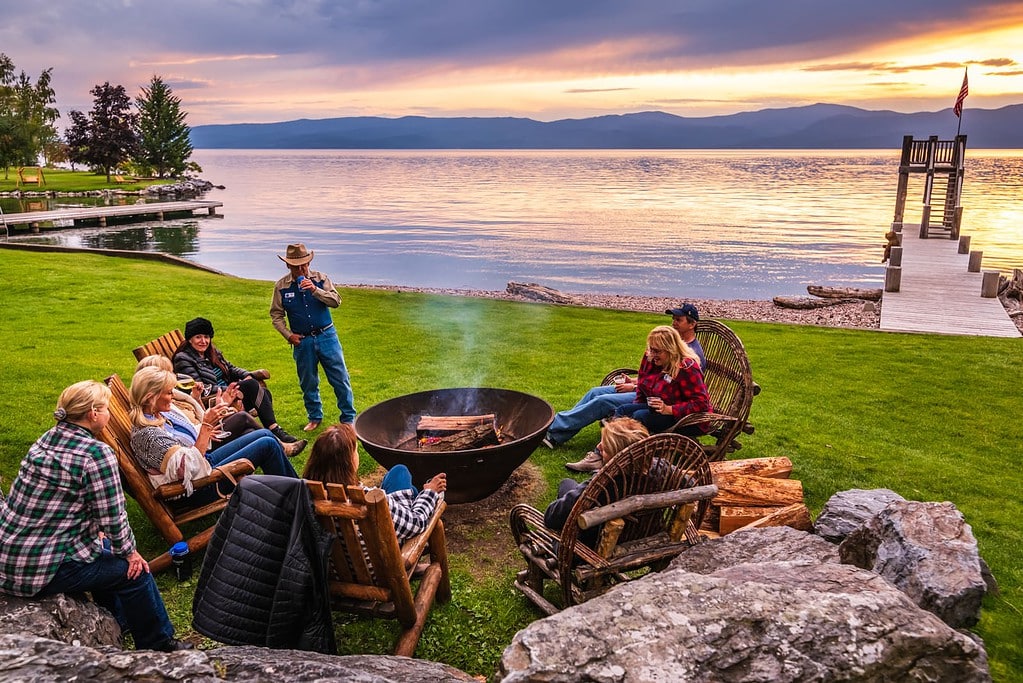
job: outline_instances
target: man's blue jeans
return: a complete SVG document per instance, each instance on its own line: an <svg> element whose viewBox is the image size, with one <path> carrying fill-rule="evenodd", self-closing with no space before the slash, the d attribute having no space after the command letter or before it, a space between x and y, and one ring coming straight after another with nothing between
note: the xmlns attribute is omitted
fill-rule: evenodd
<svg viewBox="0 0 1023 683"><path fill-rule="evenodd" d="M340 415L340 423L352 423L355 417L354 398L349 375L345 362L341 345L337 336L336 328L332 328L317 335L303 337L299 344L293 347L293 355L309 421L323 421L323 409L319 391L319 380L318 365L322 365L328 381L334 390Z"/></svg>
<svg viewBox="0 0 1023 683"><path fill-rule="evenodd" d="M165 606L152 574L146 572L134 579L127 578L128 564L126 560L115 556L105 548L100 557L91 563L85 563L69 560L62 563L53 579L38 595L43 596L64 593L91 593L96 603L113 613L122 629L131 631L137 649L153 649L174 637L174 630L166 611Z"/></svg>
<svg viewBox="0 0 1023 683"><path fill-rule="evenodd" d="M572 409L557 413L546 436L556 445L567 442L586 426L614 414L617 408L635 401L636 392L617 392L614 386L599 386L589 390Z"/></svg>
<svg viewBox="0 0 1023 683"><path fill-rule="evenodd" d="M286 456L280 443L269 430L260 428L222 445L207 453L207 458L214 467L244 458L249 460L266 474L297 478L298 474Z"/></svg>

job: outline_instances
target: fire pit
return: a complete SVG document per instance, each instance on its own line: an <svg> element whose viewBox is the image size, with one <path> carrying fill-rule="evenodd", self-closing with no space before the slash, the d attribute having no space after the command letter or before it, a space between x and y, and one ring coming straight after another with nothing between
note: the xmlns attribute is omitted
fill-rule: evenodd
<svg viewBox="0 0 1023 683"><path fill-rule="evenodd" d="M485 388L453 388L419 392L383 401L360 413L355 420L356 433L367 452L386 468L402 463L410 469L414 483L419 487L435 473L446 472L448 480L446 501L451 504L477 501L496 492L516 468L522 464L540 444L554 416L553 408L543 399L514 390ZM422 416L450 416L475 415L493 413L501 435L500 443L486 447L438 452L420 451L417 441L417 425Z"/></svg>

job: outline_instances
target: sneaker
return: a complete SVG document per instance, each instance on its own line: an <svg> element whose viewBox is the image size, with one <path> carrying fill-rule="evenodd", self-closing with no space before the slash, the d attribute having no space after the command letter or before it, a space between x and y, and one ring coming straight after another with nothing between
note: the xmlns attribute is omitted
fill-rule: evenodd
<svg viewBox="0 0 1023 683"><path fill-rule="evenodd" d="M595 450L590 450L581 461L570 463L566 463L565 467L571 471L580 472L596 472L602 467L603 463L601 455Z"/></svg>
<svg viewBox="0 0 1023 683"><path fill-rule="evenodd" d="M556 444L548 437L546 437L542 440L542 444L549 449L553 450L556 448Z"/></svg>
<svg viewBox="0 0 1023 683"><path fill-rule="evenodd" d="M269 431L283 444L288 444L297 442L299 440L286 432L278 425Z"/></svg>
<svg viewBox="0 0 1023 683"><path fill-rule="evenodd" d="M286 456L290 458L294 457L303 451L307 444L307 440L303 439L300 439L290 443L282 443L283 450Z"/></svg>
<svg viewBox="0 0 1023 683"><path fill-rule="evenodd" d="M194 649L194 645L192 643L174 638L171 638L153 647L153 650L167 653Z"/></svg>

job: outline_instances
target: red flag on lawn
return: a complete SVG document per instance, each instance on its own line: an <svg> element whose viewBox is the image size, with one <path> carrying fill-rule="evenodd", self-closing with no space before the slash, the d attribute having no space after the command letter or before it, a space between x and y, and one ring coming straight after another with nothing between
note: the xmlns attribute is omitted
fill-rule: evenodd
<svg viewBox="0 0 1023 683"><path fill-rule="evenodd" d="M958 117L961 117L964 101L969 92L968 85L968 78L967 73L964 69L964 76L961 88L955 102L953 109L954 114Z"/></svg>

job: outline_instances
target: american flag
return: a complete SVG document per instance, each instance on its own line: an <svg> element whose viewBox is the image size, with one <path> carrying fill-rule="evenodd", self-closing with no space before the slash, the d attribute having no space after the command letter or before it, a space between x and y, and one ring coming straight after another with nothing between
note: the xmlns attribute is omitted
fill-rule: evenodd
<svg viewBox="0 0 1023 683"><path fill-rule="evenodd" d="M954 114L958 117L961 117L964 101L969 92L968 83L968 76L966 71L964 71L964 76L961 88L955 102L953 109Z"/></svg>

